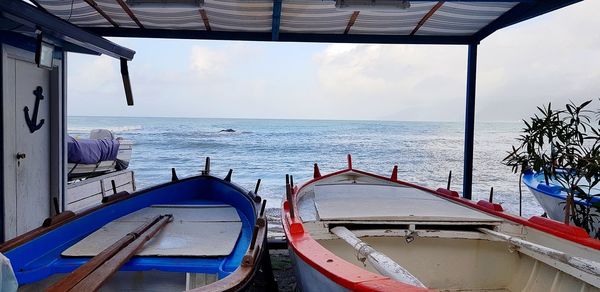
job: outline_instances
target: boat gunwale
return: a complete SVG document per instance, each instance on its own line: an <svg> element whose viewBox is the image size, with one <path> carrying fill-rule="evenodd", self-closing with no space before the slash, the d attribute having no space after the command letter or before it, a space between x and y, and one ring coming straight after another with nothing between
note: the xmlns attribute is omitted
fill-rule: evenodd
<svg viewBox="0 0 600 292"><path fill-rule="evenodd" d="M553 228L540 224L531 221L523 218L500 211L492 210L489 208L479 205L475 202L461 197L457 197L424 187L400 180L391 180L390 178L375 174L351 168L348 168L343 170L334 172L317 178L314 178L304 184L299 188L294 188L292 196L293 200L297 199L296 195L304 188L322 179L341 174L352 171L361 174L385 180L391 182L425 191L442 198L450 200L468 207L474 208L478 210L513 222L519 224L521 224L558 237L576 243L598 250L600 250L600 240L598 240L588 237L577 236L569 233L562 232ZM294 204L295 214L299 214L296 208L296 204Z"/></svg>
<svg viewBox="0 0 600 292"><path fill-rule="evenodd" d="M519 217L479 205L475 202L464 198L455 196L414 184L355 169L350 164L348 168L313 178L299 187L295 186L292 190L291 198L294 203L290 205L286 200L282 200L282 218L284 231L288 240L288 245L297 256L319 272L346 288L359 291L365 290L373 291L373 287L360 286L361 283L376 283L381 282L381 286L375 284L376 290L399 289L406 291L424 291L424 289L391 280L390 278L379 275L360 268L340 258L317 242L308 232L304 231L304 224L299 217L299 211L297 207L299 192L321 180L349 172L353 172L425 191L439 197L482 212L505 219L505 220L538 230L556 237L600 251L600 240L596 240L590 237L579 236L559 230ZM358 282L355 274L358 270L364 275L377 277L373 279L363 279ZM290 212L290 207L294 209L296 216L292 218ZM331 263L335 263L335 271L330 271Z"/></svg>
<svg viewBox="0 0 600 292"><path fill-rule="evenodd" d="M263 218L265 223L264 225L260 226L258 232L262 232L264 235L256 238L257 243L254 248L260 248L252 265L244 265L243 263L234 271L225 278L222 279L204 286L189 290L188 291L198 292L211 291L233 291L242 290L250 284L250 279L252 279L256 273L257 267L262 264L265 253L268 253L267 244L267 236L268 224L265 213L263 216L258 218ZM246 254L250 253L250 247L247 248Z"/></svg>
<svg viewBox="0 0 600 292"><path fill-rule="evenodd" d="M0 253L5 253L21 245L30 241L39 236L49 232L59 227L81 218L103 208L143 195L148 192L179 183L201 178L215 179L221 182L229 185L248 198L254 204L251 204L254 210L254 212L258 217L256 203L253 197L248 194L252 193L231 182L223 180L217 177L209 175L196 175L156 185L131 193L126 194L114 199L102 203L96 206L85 209L66 219L59 221L52 225L39 227L0 244ZM55 216L63 213L61 212Z"/></svg>

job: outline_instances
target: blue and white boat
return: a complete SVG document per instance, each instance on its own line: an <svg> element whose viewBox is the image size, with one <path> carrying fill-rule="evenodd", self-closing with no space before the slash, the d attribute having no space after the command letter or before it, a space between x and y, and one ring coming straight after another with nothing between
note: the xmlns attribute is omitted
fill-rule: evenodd
<svg viewBox="0 0 600 292"><path fill-rule="evenodd" d="M540 204L548 216L552 219L560 221L563 221L565 217L565 204L567 196L567 193L559 182L550 178L547 185L543 172L538 172L528 171L523 174L523 182L529 189ZM590 204L600 203L600 197L592 197L589 202L580 198L574 198L574 203L584 206L589 206ZM595 188L591 189L593 193L600 193L600 189Z"/></svg>
<svg viewBox="0 0 600 292"><path fill-rule="evenodd" d="M173 181L131 194L124 192L105 198L103 204L76 214L68 211L45 221L43 226L2 244L0 250L10 262L20 289L35 291L46 290L61 291L96 290L86 286L91 282L104 290L151 291L179 291L193 289L209 291L238 290L250 284L261 260L266 244L266 221L264 217L265 202L257 195L230 182L231 172L224 180L207 174L207 170L201 175L179 180L174 172ZM85 271L84 263L89 265L128 236L132 236L132 241L112 258L88 272L88 277L77 277ZM128 249L134 251L115 272L99 283L95 274L123 251ZM135 234L143 225L152 225L145 233ZM132 249L131 246L144 240L138 249Z"/></svg>

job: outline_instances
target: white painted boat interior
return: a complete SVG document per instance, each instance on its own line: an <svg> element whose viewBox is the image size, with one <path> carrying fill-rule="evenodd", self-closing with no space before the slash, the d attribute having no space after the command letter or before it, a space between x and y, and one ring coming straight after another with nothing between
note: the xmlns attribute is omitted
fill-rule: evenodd
<svg viewBox="0 0 600 292"><path fill-rule="evenodd" d="M600 291L600 255L598 251L486 213L408 186L401 186L389 181L351 172L326 178L301 188L296 198L298 212L303 222L304 230L323 246L347 262L372 272L382 274L380 266L375 267L366 255L360 253L368 249L398 264L429 288L449 291ZM342 225L369 247L358 249L336 235L331 229Z"/></svg>
<svg viewBox="0 0 600 292"><path fill-rule="evenodd" d="M134 172L129 170L114 172L97 177L89 178L68 184L64 201L65 203L65 210L69 210L75 212L96 206L101 204L103 197L112 195L116 192L121 192L126 191L130 193L134 192L136 190ZM112 187L112 181L115 181L115 191Z"/></svg>
<svg viewBox="0 0 600 292"><path fill-rule="evenodd" d="M155 237L151 239L137 255L142 256L177 256L200 257L226 256L231 253L241 232L242 224L236 209L228 205L155 205L127 215L109 223L72 246L63 252L62 256L95 256L115 242L144 223L159 215L173 214L173 221L167 224Z"/></svg>
<svg viewBox="0 0 600 292"><path fill-rule="evenodd" d="M500 219L457 204L449 204L447 200L414 188L398 185L352 184L319 184L314 187L315 197L314 201L318 216L322 220L345 220L349 221L396 220L431 221L472 222L500 222Z"/></svg>
<svg viewBox="0 0 600 292"><path fill-rule="evenodd" d="M375 249L391 258L415 276L429 288L450 291L600 291L598 288L577 278L577 275L572 275L543 262L510 249L510 245L504 242L489 240L480 240L453 238L424 238L418 237L409 244L403 237L363 237L361 239ZM375 273L378 271L367 261L363 264L357 257L356 251L349 245L340 239L320 240L319 243L343 259L351 263Z"/></svg>

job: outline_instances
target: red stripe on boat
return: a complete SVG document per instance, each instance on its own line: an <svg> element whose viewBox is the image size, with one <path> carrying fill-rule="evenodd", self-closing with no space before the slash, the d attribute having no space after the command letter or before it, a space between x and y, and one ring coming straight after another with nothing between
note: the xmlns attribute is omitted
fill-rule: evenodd
<svg viewBox="0 0 600 292"><path fill-rule="evenodd" d="M302 225L301 221L295 218L290 218L289 209L284 211L285 214L283 227L288 239L288 243L297 256L317 271L341 286L356 291L405 291L409 292L416 291L430 291L430 290L395 281L389 278L365 270L347 262L322 246L307 233L303 232L296 233L292 232L291 227L297 224Z"/></svg>
<svg viewBox="0 0 600 292"><path fill-rule="evenodd" d="M504 211L502 206L500 204L494 203L489 202L484 200L481 200L477 202L477 205L488 209L494 211L502 212Z"/></svg>

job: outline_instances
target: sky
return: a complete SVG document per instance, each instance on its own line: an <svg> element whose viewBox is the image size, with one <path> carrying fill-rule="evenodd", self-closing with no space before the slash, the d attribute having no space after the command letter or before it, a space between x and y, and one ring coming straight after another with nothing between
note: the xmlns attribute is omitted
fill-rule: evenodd
<svg viewBox="0 0 600 292"><path fill-rule="evenodd" d="M133 107L127 107L118 62L110 57L73 54L68 55L68 115L164 117L311 119L427 121L464 121L467 46L448 46L248 42L111 38L114 42L137 51L129 67L135 103ZM537 106L551 102L556 105L600 98L600 0L586 0L568 7L496 32L481 42L478 49L476 119L480 121L515 121L531 116Z"/></svg>

